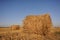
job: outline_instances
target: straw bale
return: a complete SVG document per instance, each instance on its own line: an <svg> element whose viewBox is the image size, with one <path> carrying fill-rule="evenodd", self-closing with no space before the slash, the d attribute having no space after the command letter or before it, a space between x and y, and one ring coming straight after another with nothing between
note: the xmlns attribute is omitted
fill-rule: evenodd
<svg viewBox="0 0 60 40"><path fill-rule="evenodd" d="M11 30L19 30L20 28L20 26L18 25L12 25L11 28Z"/></svg>
<svg viewBox="0 0 60 40"><path fill-rule="evenodd" d="M24 27L25 32L32 33L34 33L44 35L51 33L52 23L51 19L49 14L46 14L42 15L32 15L26 16L26 17L23 22L24 22L23 25L24 23L23 29Z"/></svg>

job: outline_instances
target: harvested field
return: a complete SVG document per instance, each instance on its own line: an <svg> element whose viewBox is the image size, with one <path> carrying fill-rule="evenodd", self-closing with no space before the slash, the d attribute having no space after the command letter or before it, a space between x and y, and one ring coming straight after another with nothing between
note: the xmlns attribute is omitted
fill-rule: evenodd
<svg viewBox="0 0 60 40"><path fill-rule="evenodd" d="M17 31L12 31L8 32L0 33L0 40L60 40L60 35L58 34L53 35L55 36L50 35L46 36L42 36L38 34L31 34L22 32L19 30L15 30Z"/></svg>
<svg viewBox="0 0 60 40"><path fill-rule="evenodd" d="M0 32L10 31L12 30L8 27L1 27L0 30Z"/></svg>
<svg viewBox="0 0 60 40"><path fill-rule="evenodd" d="M52 21L49 14L45 14L43 15L32 15L26 16L26 17L23 22L23 27L21 27L18 25L12 25L11 27L7 28L0 28L0 40L60 40L60 32L58 31L59 32L55 31L59 29L54 28L52 24ZM5 31L4 32L4 30L5 30ZM7 32L7 30L8 30L8 31Z"/></svg>

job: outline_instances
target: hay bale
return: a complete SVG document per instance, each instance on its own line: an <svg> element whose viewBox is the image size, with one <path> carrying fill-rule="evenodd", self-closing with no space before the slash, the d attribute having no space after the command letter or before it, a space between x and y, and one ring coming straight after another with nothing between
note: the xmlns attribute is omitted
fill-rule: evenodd
<svg viewBox="0 0 60 40"><path fill-rule="evenodd" d="M11 30L19 30L20 28L20 26L18 25L12 25L11 28Z"/></svg>
<svg viewBox="0 0 60 40"><path fill-rule="evenodd" d="M25 20L24 18L24 22L23 25L24 23L23 29L24 27L25 32L32 33L34 33L44 35L51 33L52 23L51 19L49 14L46 14L42 15L32 15L26 16Z"/></svg>

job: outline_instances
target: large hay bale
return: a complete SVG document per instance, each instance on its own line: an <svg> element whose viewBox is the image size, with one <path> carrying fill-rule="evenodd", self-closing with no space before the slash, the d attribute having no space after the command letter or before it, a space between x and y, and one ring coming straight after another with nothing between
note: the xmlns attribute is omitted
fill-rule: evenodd
<svg viewBox="0 0 60 40"><path fill-rule="evenodd" d="M19 30L20 28L20 26L18 25L12 25L11 28L11 30Z"/></svg>
<svg viewBox="0 0 60 40"><path fill-rule="evenodd" d="M26 32L30 33L34 33L44 35L51 33L52 23L51 19L49 14L44 14L46 15L30 15L26 17L23 24L24 24L24 27L23 27L25 31Z"/></svg>

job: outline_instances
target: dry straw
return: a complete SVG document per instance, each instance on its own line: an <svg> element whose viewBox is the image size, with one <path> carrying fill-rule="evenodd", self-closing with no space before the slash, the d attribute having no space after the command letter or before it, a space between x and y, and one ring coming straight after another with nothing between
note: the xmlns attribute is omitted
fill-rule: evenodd
<svg viewBox="0 0 60 40"><path fill-rule="evenodd" d="M19 30L20 28L20 26L18 25L12 25L11 28L11 30Z"/></svg>
<svg viewBox="0 0 60 40"><path fill-rule="evenodd" d="M43 35L50 34L51 33L52 23L51 19L49 14L45 14L43 15L32 15L26 16L26 18L24 20L24 27L23 27L25 31L25 32L30 33L40 34Z"/></svg>

